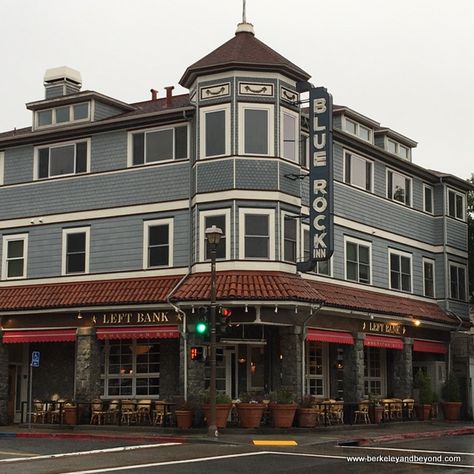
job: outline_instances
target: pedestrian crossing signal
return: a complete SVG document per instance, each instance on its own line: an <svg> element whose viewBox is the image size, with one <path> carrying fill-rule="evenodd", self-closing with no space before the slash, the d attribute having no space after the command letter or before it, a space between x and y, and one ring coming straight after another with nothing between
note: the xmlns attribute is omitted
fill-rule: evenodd
<svg viewBox="0 0 474 474"><path fill-rule="evenodd" d="M201 346L192 346L191 349L190 354L191 360L196 361L203 361L204 357L204 348Z"/></svg>

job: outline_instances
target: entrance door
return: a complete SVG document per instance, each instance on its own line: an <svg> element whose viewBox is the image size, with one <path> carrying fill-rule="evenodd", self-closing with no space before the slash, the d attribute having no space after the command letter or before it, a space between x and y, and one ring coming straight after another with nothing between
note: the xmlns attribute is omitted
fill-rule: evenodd
<svg viewBox="0 0 474 474"><path fill-rule="evenodd" d="M265 345L247 345L247 392L263 392L265 384Z"/></svg>
<svg viewBox="0 0 474 474"><path fill-rule="evenodd" d="M22 390L22 366L17 364L10 364L8 368L8 419L9 423L16 423L20 421L21 410Z"/></svg>
<svg viewBox="0 0 474 474"><path fill-rule="evenodd" d="M216 348L216 390L221 393L225 393L233 399L236 399L238 395L238 390L236 366L236 351L234 346L221 346ZM210 377L210 362L208 358L206 362L205 372L206 388L209 387Z"/></svg>

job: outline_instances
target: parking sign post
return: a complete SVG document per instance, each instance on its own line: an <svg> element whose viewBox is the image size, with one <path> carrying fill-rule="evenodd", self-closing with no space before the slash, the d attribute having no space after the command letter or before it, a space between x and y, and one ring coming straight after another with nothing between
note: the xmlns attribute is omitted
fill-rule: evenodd
<svg viewBox="0 0 474 474"><path fill-rule="evenodd" d="M32 351L30 367L29 366L28 395L28 429L31 429L32 405L32 385L33 367L38 368L40 365L40 351Z"/></svg>

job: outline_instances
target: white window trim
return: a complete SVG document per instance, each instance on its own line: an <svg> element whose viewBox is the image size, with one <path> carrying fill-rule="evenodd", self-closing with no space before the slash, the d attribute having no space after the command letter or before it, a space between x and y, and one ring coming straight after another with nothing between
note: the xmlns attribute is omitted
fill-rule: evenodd
<svg viewBox="0 0 474 474"><path fill-rule="evenodd" d="M374 193L374 169L375 165L373 160L367 158L357 153L355 153L350 150L344 149L343 152L343 182L349 185L367 192ZM354 156L367 162L371 163L371 182L370 191L355 184L346 182L345 180L346 174L346 155L348 154Z"/></svg>
<svg viewBox="0 0 474 474"><path fill-rule="evenodd" d="M381 385L381 395L384 397L387 393L387 367L386 348L372 348L375 349L379 349L380 353L380 377L373 377L371 376L363 377L364 383L364 393L365 391L365 381L376 381L380 379ZM366 362L364 357L364 359L364 365ZM369 349L371 347L366 347ZM365 394L368 395L370 394Z"/></svg>
<svg viewBox="0 0 474 474"><path fill-rule="evenodd" d="M91 138L84 138L86 139L81 139L70 141L42 145L34 147L33 172L33 180L36 181L36 180L43 181L51 179L56 179L66 177L81 176L86 173L90 173L91 151ZM86 167L86 171L83 173L73 173L50 176L43 178L38 178L39 158L39 149L50 148L48 149L64 147L75 144L85 142L87 143Z"/></svg>
<svg viewBox="0 0 474 474"><path fill-rule="evenodd" d="M0 186L4 184L4 168L5 156L4 152L0 152Z"/></svg>
<svg viewBox="0 0 474 474"><path fill-rule="evenodd" d="M167 268L173 266L174 230L174 218L165 218L163 219L159 219L144 221L143 250L143 269ZM168 225L169 255L168 265L156 266L148 266L148 256L149 234L149 228L154 226L158 226L161 225Z"/></svg>
<svg viewBox="0 0 474 474"><path fill-rule="evenodd" d="M373 276L372 253L372 242L361 239L355 238L350 236L344 235L344 279L347 281L364 285L372 285ZM369 247L369 279L368 283L361 282L358 280L356 281L347 279L347 243L353 243Z"/></svg>
<svg viewBox="0 0 474 474"><path fill-rule="evenodd" d="M384 143L384 147L385 151L405 160L410 161L411 159L411 148L405 145L398 142L392 138L385 136ZM392 153L388 148L388 143L391 142L395 145L395 153ZM407 150L407 152L406 156L403 156L400 152L400 148L403 148Z"/></svg>
<svg viewBox="0 0 474 474"><path fill-rule="evenodd" d="M63 229L62 238L62 253L61 274L62 276L70 275L87 274L89 273L90 245L90 226L85 227L69 228ZM67 268L66 262L67 252L67 239L68 235L75 234L79 233L85 233L85 268L84 272L72 272L68 273L66 272Z"/></svg>
<svg viewBox="0 0 474 474"><path fill-rule="evenodd" d="M270 261L275 260L275 210L266 208L265 209L259 208L239 208L239 259L244 260L263 260L256 258L245 258L245 214L264 215L269 216L269 256L265 259Z"/></svg>
<svg viewBox="0 0 474 474"><path fill-rule="evenodd" d="M21 233L23 234L7 235L3 235L2 248L3 249L2 256L2 280L14 280L25 279L27 275L28 253L28 233ZM23 275L18 277L7 277L7 245L9 241L15 241L18 240L23 240L23 258L24 262L23 269Z"/></svg>
<svg viewBox="0 0 474 474"><path fill-rule="evenodd" d="M352 136L356 137L363 141L367 143L373 143L373 130L372 128L365 125L359 123L358 121L351 118L347 117L344 115L342 118L342 127L343 131L351 135ZM359 131L359 127L363 127L369 131L369 140L366 140L360 136ZM356 125L356 133L354 134L348 130L347 129L346 124L348 120Z"/></svg>
<svg viewBox="0 0 474 474"><path fill-rule="evenodd" d="M413 207L413 178L402 173L392 168L387 167L386 170L386 195L387 199L393 202L397 203L406 207L411 208ZM388 194L389 184L389 180L388 175L390 171L392 174L396 174L406 179L410 180L410 205L407 205L406 203L393 199L393 196L389 196ZM392 184L392 192L393 190L393 182Z"/></svg>
<svg viewBox="0 0 474 474"><path fill-rule="evenodd" d="M425 257L422 258L422 262L423 292L423 296L430 298L436 298L436 264L434 259L433 259ZM426 295L425 282L425 263L429 263L432 264L433 268L433 294L432 296L428 296Z"/></svg>
<svg viewBox="0 0 474 474"><path fill-rule="evenodd" d="M239 103L238 107L239 115L239 155L244 156L274 156L274 104L256 103ZM264 154L250 153L245 153L245 109L260 110L264 110L268 112L268 126L267 133L268 153Z"/></svg>
<svg viewBox="0 0 474 474"><path fill-rule="evenodd" d="M74 124L83 122L87 122L91 120L91 104L89 100L84 102L80 102L69 104L69 113L70 120L68 121L58 123L56 119L56 109L59 108L67 107L68 105L59 105L55 107L39 110L35 112L35 129L44 129L59 126L70 124ZM88 104L88 116L83 119L79 119L75 120L72 118L74 114L74 106L80 105L82 104ZM39 125L39 113L49 111L47 110L52 110L52 123L47 125Z"/></svg>
<svg viewBox="0 0 474 474"><path fill-rule="evenodd" d="M429 214L433 215L434 213L434 190L433 186L423 183L423 211ZM428 211L426 208L425 204L425 191L426 189L430 189L431 191L431 205L432 211Z"/></svg>
<svg viewBox="0 0 474 474"><path fill-rule="evenodd" d="M199 226L200 230L199 247L199 261L205 262L205 245L206 241L205 236L205 220L207 217L220 216L225 216L226 235L225 233L226 246L225 250L226 254L224 259L217 259L220 260L231 260L231 228L230 215L231 211L230 208L222 208L224 209L219 209L203 211L199 211Z"/></svg>
<svg viewBox="0 0 474 474"><path fill-rule="evenodd" d="M410 252L401 251L397 249L389 248L388 251L388 262L387 266L388 270L388 288L395 291L400 291L406 293L413 293L413 256ZM404 290L401 288L391 288L391 255L397 255L397 256L409 258L410 262L410 291ZM400 268L400 275L401 273L401 266Z"/></svg>
<svg viewBox="0 0 474 474"><path fill-rule="evenodd" d="M310 232L309 225L307 224L302 224L301 228L300 237L300 250L298 254L298 262L300 262L304 261L304 232L306 231ZM329 273L327 276L326 274L315 271L313 273L319 276L326 277L332 277L333 275L333 269L334 259L331 255L331 257L329 260Z"/></svg>
<svg viewBox="0 0 474 474"><path fill-rule="evenodd" d="M447 187L446 190L446 213L448 217L464 222L466 221L466 195L452 188ZM462 219L456 216L451 216L449 213L449 192L453 192L456 198L456 196L461 196L463 201ZM456 210L456 200L455 202L455 212Z"/></svg>
<svg viewBox="0 0 474 474"><path fill-rule="evenodd" d="M200 108L199 124L200 132L200 150L199 159L211 159L230 155L231 151L231 107L230 102L226 104L221 104L212 106L208 106ZM206 114L210 112L214 112L224 110L226 123L225 132L225 153L221 155L206 156Z"/></svg>
<svg viewBox="0 0 474 474"><path fill-rule="evenodd" d="M188 160L190 153L190 126L186 123L178 123L176 124L143 129L138 129L128 132L127 137L127 167L133 167L155 165L182 160ZM146 162L146 134L152 132L163 131L166 130L173 130L173 159ZM186 127L187 131L187 144L186 157L177 159L175 156L176 152L175 147L175 128ZM144 163L135 165L133 163L133 135L142 133L145 134L144 151Z"/></svg>
<svg viewBox="0 0 474 474"><path fill-rule="evenodd" d="M282 107L280 111L280 154L281 158L285 159L292 162L298 163L300 158L300 115L292 110ZM284 156L284 115L286 114L295 118L295 131L294 129L295 137L295 159L293 160L290 158Z"/></svg>
<svg viewBox="0 0 474 474"><path fill-rule="evenodd" d="M298 221L298 217L296 214L286 211L281 212L280 244L281 260L291 264L295 264L299 261L298 259L301 251L300 248L301 235L300 234L300 226ZM295 254L296 262L293 262L285 259L284 251L285 229L285 217L293 218L296 222L296 250Z"/></svg>
<svg viewBox="0 0 474 474"><path fill-rule="evenodd" d="M320 342L322 349L322 375L311 375L309 372L309 341L305 341L305 369L305 394L310 394L310 380L322 380L323 395L316 395L325 397L329 395L328 384L330 375L329 372L329 352L328 343Z"/></svg>
<svg viewBox="0 0 474 474"><path fill-rule="evenodd" d="M455 301L459 301L464 302L469 298L469 291L468 274L467 265L458 263L457 262L449 261L449 266L448 264L449 269L448 278L449 287L448 289L449 299L451 299ZM465 298L463 299L458 298L454 298L452 294L451 293L451 267L463 268L464 270L464 278Z"/></svg>

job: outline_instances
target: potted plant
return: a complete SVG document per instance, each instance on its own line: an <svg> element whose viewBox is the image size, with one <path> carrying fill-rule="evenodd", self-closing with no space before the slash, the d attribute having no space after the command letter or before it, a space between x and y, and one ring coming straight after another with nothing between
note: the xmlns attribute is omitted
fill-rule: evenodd
<svg viewBox="0 0 474 474"><path fill-rule="evenodd" d="M373 424L379 424L382 422L384 413L384 408L381 404L378 396L372 393L370 393L368 397L369 407L369 417Z"/></svg>
<svg viewBox="0 0 474 474"><path fill-rule="evenodd" d="M176 422L177 428L182 429L188 429L192 427L193 421L193 411L192 406L189 401L183 399L178 401L175 412Z"/></svg>
<svg viewBox="0 0 474 474"><path fill-rule="evenodd" d="M248 392L249 393L244 393L239 396L239 401L236 406L238 413L240 426L243 428L256 428L260 426L261 420L266 406L262 401L263 398L254 393Z"/></svg>
<svg viewBox="0 0 474 474"><path fill-rule="evenodd" d="M217 428L225 428L227 424L227 420L229 416L230 411L232 407L232 400L227 394L218 392L216 394L216 424ZM202 407L208 426L210 421L210 394L208 389L204 394Z"/></svg>
<svg viewBox="0 0 474 474"><path fill-rule="evenodd" d="M421 421L425 421L429 419L431 410L432 397L431 378L420 369L419 369L416 375L415 380L414 386L418 389L418 404L414 406L417 416Z"/></svg>
<svg viewBox="0 0 474 474"><path fill-rule="evenodd" d="M455 421L460 419L461 401L461 396L459 382L457 376L451 372L448 376L442 388L442 407L445 419L449 421Z"/></svg>
<svg viewBox="0 0 474 474"><path fill-rule="evenodd" d="M311 395L305 395L301 400L298 407L297 412L298 426L306 428L312 428L316 426L318 419L319 410L315 406L315 398Z"/></svg>
<svg viewBox="0 0 474 474"><path fill-rule="evenodd" d="M64 403L63 412L64 410L64 423L67 425L76 425L78 420L78 415L77 410L78 412L77 406L72 402L68 401Z"/></svg>
<svg viewBox="0 0 474 474"><path fill-rule="evenodd" d="M290 428L293 423L297 406L295 402L295 397L294 393L288 390L282 389L271 394L270 397L271 401L270 406L273 426L279 428Z"/></svg>

